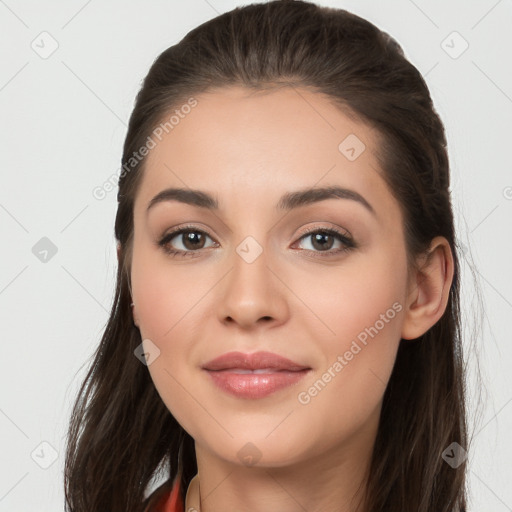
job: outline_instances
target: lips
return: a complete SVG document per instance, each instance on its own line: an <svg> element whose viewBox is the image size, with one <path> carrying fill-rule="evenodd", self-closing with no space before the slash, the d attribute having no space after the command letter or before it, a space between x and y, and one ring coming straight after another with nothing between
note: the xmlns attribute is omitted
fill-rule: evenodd
<svg viewBox="0 0 512 512"><path fill-rule="evenodd" d="M310 372L311 368L270 352L259 352L252 354L245 354L238 352L230 352L208 362L202 368L216 386L225 392L240 399L261 399L288 387L296 384Z"/></svg>
<svg viewBox="0 0 512 512"><path fill-rule="evenodd" d="M274 373L280 371L300 371L310 369L310 367L302 365L289 359L270 352L258 352L251 354L246 354L239 352L229 352L218 357L210 361L203 365L203 369L213 371L232 370L233 373Z"/></svg>

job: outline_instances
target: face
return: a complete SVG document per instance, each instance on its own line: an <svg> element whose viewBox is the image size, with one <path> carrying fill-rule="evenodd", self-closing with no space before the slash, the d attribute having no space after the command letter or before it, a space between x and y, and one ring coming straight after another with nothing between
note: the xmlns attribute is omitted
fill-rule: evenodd
<svg viewBox="0 0 512 512"><path fill-rule="evenodd" d="M159 394L172 414L195 440L196 448L229 462L242 464L250 454L263 466L285 466L353 447L369 447L376 433L382 399L398 350L408 287L403 221L398 203L387 188L377 163L377 135L371 128L346 116L323 95L304 89L285 88L257 94L239 87L228 87L199 95L196 104L150 151L135 203L131 277L135 319L147 350L155 356L148 368ZM285 357L307 370L256 376L223 370L227 383L238 389L253 391L227 392L203 366L214 358L232 351L248 354L263 351ZM212 197L218 206L191 204L173 195L148 207L153 198L168 188L194 189ZM336 186L345 190L330 196L306 195L303 201L285 201L293 192ZM289 385L269 390L282 377Z"/></svg>

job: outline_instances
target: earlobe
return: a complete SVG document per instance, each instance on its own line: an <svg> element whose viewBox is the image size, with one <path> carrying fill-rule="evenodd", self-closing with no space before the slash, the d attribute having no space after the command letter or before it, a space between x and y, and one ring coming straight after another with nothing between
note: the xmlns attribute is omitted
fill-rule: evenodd
<svg viewBox="0 0 512 512"><path fill-rule="evenodd" d="M427 332L441 317L445 311L453 278L453 257L449 243L444 237L435 237L431 243L428 253L422 257L419 266L413 277L414 281L411 285L403 323L401 337L405 339L415 339Z"/></svg>

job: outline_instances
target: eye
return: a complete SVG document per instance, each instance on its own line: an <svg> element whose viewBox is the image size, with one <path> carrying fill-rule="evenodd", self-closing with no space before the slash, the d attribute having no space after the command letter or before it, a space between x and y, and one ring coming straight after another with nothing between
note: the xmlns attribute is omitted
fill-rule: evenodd
<svg viewBox="0 0 512 512"><path fill-rule="evenodd" d="M187 256L191 256L200 249L204 248L205 241L206 237L211 239L207 233L202 230L198 229L193 226L186 226L173 231L163 236L158 243L166 253L175 256L180 255ZM171 241L175 238L177 238L178 244L182 246L177 248L171 246Z"/></svg>
<svg viewBox="0 0 512 512"><path fill-rule="evenodd" d="M348 232L342 232L334 228L310 228L301 236L296 244L304 240L310 240L312 249L301 249L321 257L331 257L358 247ZM212 239L206 232L193 226L186 226L177 229L166 234L158 241L158 245L169 255L174 256L192 257L202 249L207 248L205 245L206 238ZM332 250L332 246L337 240L340 246L336 250ZM177 247L171 243L173 239L177 239Z"/></svg>
<svg viewBox="0 0 512 512"><path fill-rule="evenodd" d="M357 247L356 243L348 233L344 233L334 228L312 228L305 231L307 232L298 240L311 240L313 249L305 249L309 252L318 253L326 253L317 255L324 257L334 256ZM342 246L335 250L330 250L337 239Z"/></svg>

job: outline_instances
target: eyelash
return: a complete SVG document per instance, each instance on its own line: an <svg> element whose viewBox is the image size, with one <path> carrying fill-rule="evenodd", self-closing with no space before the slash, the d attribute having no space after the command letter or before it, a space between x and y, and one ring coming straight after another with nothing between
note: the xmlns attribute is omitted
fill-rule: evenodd
<svg viewBox="0 0 512 512"><path fill-rule="evenodd" d="M345 246L340 249L325 251L302 250L320 257L332 257L351 250L357 248L355 241L348 235L334 228L309 228L299 237L298 241L311 235L319 233L333 236L339 240ZM192 232L202 234L212 238L208 233L193 226L184 226L164 235L158 242L158 246L167 254L173 257L191 257L201 249L184 251L169 248L168 244L172 239L181 234Z"/></svg>

